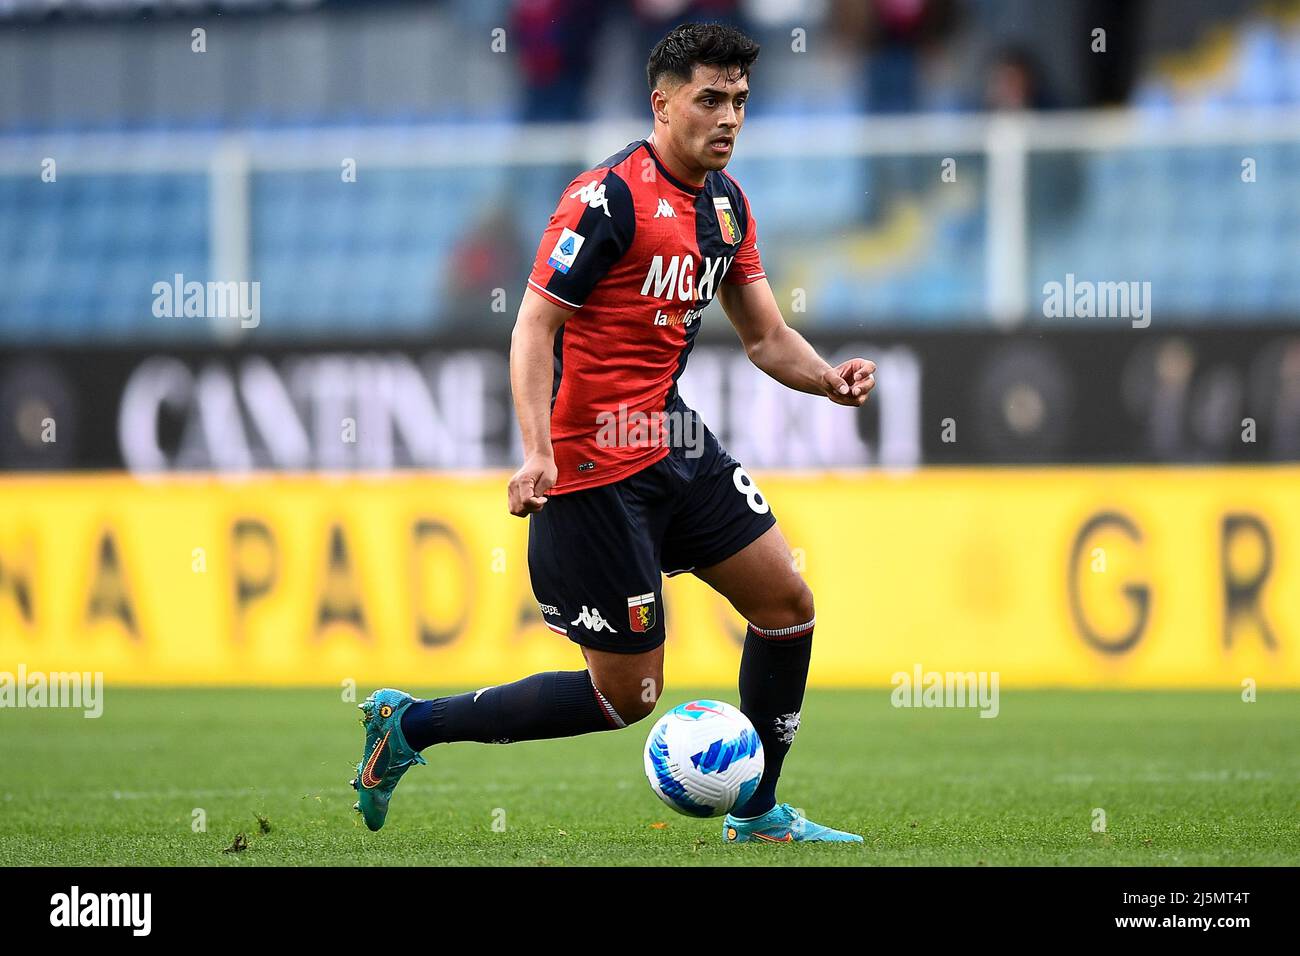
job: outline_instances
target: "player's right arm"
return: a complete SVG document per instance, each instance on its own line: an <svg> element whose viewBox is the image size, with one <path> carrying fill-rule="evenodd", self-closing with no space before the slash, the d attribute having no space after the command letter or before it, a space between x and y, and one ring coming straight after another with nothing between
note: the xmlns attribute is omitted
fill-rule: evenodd
<svg viewBox="0 0 1300 956"><path fill-rule="evenodd" d="M551 438L550 418L554 381L554 347L556 332L567 318L582 307L597 284L630 247L635 231L635 216L629 186L606 167L582 172L565 188L542 236L512 336L510 369L513 398L521 431L525 462L509 483L508 495L511 514L522 517L539 510L547 503L546 493L555 483L558 475Z"/></svg>
<svg viewBox="0 0 1300 956"><path fill-rule="evenodd" d="M510 361L510 379L514 405L521 432L524 454L524 464L511 478L508 488L509 507L512 514L522 517L539 510L547 502L546 493L556 481L557 472L550 432L551 399L553 386L553 352L556 333L572 311L559 306L530 289L526 289L511 338Z"/></svg>

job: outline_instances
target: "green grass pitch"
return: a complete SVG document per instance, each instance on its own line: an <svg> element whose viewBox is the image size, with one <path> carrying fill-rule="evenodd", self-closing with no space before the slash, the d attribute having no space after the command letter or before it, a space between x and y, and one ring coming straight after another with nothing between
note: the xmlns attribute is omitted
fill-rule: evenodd
<svg viewBox="0 0 1300 956"><path fill-rule="evenodd" d="M505 746L458 744L428 750L429 766L412 768L397 790L386 829L372 835L352 810L350 779L362 745L358 711L334 689L128 689L108 686L100 719L65 710L0 710L0 864L299 865L303 864L888 865L1294 865L1300 862L1300 692L1262 692L1256 703L1243 703L1235 692L1003 692L999 717L983 720L974 709L894 709L887 691L811 691L805 703L803 722L779 794L816 820L865 834L863 845L722 845L719 820L694 820L672 813L653 796L640 768L649 719L620 732ZM735 692L713 690L670 692L658 711L699 695L735 700ZM1106 813L1105 832L1094 832L1094 807ZM195 809L206 814L206 830L194 831ZM247 848L228 853L241 832Z"/></svg>

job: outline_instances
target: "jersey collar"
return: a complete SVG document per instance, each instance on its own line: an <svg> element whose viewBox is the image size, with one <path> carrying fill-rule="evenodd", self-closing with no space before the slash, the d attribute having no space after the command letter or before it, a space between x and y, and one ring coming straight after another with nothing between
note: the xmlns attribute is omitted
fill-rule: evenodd
<svg viewBox="0 0 1300 956"><path fill-rule="evenodd" d="M675 187L692 195L698 195L704 190L705 186L693 186L682 181L670 173L660 158L652 143L647 139L642 139L643 143L652 157L660 173Z"/></svg>

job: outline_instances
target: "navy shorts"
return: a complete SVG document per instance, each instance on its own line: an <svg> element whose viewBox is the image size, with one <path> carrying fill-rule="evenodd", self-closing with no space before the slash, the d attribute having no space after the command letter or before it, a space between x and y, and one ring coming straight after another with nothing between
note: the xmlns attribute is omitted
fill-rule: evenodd
<svg viewBox="0 0 1300 956"><path fill-rule="evenodd" d="M770 506L742 466L724 450L710 430L702 429L703 439L694 458L686 447L674 447L666 458L621 480L603 486L551 496L544 508L530 516L528 556L532 587L547 627L581 645L604 651L639 653L659 647L665 639L661 573L674 574L708 567L729 558L757 539L776 523Z"/></svg>

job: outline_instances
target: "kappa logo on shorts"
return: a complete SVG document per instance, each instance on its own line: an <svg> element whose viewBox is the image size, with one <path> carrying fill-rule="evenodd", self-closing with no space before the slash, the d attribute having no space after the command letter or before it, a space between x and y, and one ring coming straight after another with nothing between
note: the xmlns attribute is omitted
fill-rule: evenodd
<svg viewBox="0 0 1300 956"><path fill-rule="evenodd" d="M589 608L584 604L578 618L571 622L571 625L582 625L593 631L607 630L611 633L618 633L603 617L597 608Z"/></svg>
<svg viewBox="0 0 1300 956"><path fill-rule="evenodd" d="M653 592L640 595L627 597L629 625L632 631L640 633L647 632L655 626L655 596Z"/></svg>

